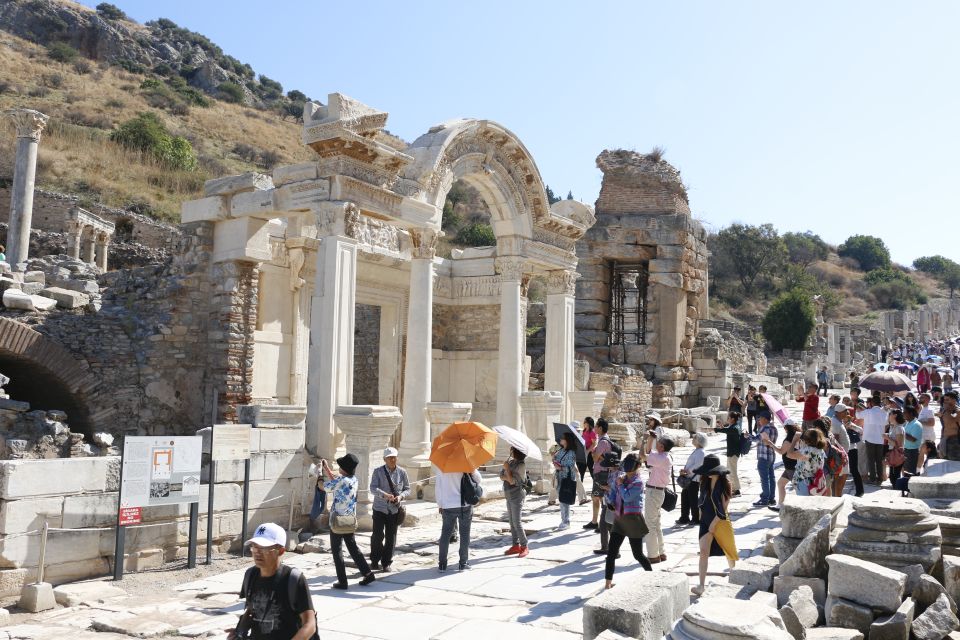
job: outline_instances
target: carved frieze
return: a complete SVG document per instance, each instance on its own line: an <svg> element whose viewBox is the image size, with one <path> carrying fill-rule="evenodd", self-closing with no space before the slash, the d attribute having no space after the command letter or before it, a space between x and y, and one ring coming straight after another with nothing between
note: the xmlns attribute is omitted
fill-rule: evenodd
<svg viewBox="0 0 960 640"><path fill-rule="evenodd" d="M414 259L428 259L432 260L435 257L437 244L439 239L443 234L435 230L429 229L414 229L409 231L411 243L411 254Z"/></svg>
<svg viewBox="0 0 960 640"><path fill-rule="evenodd" d="M563 294L571 296L575 294L575 283L579 276L576 272L565 270L548 271L547 280L547 288L548 294Z"/></svg>
<svg viewBox="0 0 960 640"><path fill-rule="evenodd" d="M496 271L500 276L501 281L521 281L523 277L526 267L526 262L522 257L498 257L495 261L495 267Z"/></svg>

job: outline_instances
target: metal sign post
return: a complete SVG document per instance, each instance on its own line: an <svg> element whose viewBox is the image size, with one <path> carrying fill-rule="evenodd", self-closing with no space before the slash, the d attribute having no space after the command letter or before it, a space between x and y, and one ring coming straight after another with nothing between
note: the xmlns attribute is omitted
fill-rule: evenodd
<svg viewBox="0 0 960 640"><path fill-rule="evenodd" d="M249 496L251 441L251 425L221 424L212 426L211 437L211 450L210 473L208 505L208 519L207 542L208 548L207 563L210 564L211 527L209 523L212 519L214 510L213 503L215 465L217 461L234 460L244 460L243 511L243 519L241 527L241 557L243 553L243 547L242 542L246 539Z"/></svg>
<svg viewBox="0 0 960 640"><path fill-rule="evenodd" d="M241 557L245 556L245 548L244 543L247 538L247 528L249 504L249 497L250 475L251 466L249 457L244 462L244 479L243 488L242 511L241 547Z"/></svg>
<svg viewBox="0 0 960 640"><path fill-rule="evenodd" d="M216 461L211 459L209 470L208 490L207 513L206 546L206 559L205 564L210 565L212 561L212 539L214 508L214 493L215 483Z"/></svg>
<svg viewBox="0 0 960 640"><path fill-rule="evenodd" d="M187 567L191 569L196 567L197 544L197 540L199 513L199 507L198 502L191 502L189 508L189 530L188 553L188 562Z"/></svg>

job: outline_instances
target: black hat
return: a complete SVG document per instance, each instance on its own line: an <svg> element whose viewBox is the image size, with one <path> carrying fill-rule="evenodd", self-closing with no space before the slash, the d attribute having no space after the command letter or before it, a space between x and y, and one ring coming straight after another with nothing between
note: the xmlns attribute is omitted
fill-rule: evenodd
<svg viewBox="0 0 960 640"><path fill-rule="evenodd" d="M704 457L703 465L693 470L693 475L723 475L729 473L728 469L720 463L719 457L714 454L709 454Z"/></svg>
<svg viewBox="0 0 960 640"><path fill-rule="evenodd" d="M336 460L338 467L347 471L347 473L352 475L355 471L360 462L358 457L354 454L349 453L337 459Z"/></svg>

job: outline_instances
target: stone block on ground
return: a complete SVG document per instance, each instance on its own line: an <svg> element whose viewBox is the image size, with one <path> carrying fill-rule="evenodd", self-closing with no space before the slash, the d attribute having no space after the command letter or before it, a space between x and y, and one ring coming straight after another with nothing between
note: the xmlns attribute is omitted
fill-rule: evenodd
<svg viewBox="0 0 960 640"><path fill-rule="evenodd" d="M35 309L39 311L49 311L53 309L57 306L57 302L53 299L38 295L32 295L31 297Z"/></svg>
<svg viewBox="0 0 960 640"><path fill-rule="evenodd" d="M826 584L825 580L817 578L806 578L794 576L778 576L774 578L773 590L777 597L778 601L778 606L781 607L789 601L789 595L801 586L806 586L811 589L814 600L821 609L825 606L826 594Z"/></svg>
<svg viewBox="0 0 960 640"><path fill-rule="evenodd" d="M914 619L911 629L911 633L916 640L941 640L960 625L957 616L952 612L946 594L942 595L925 611Z"/></svg>
<svg viewBox="0 0 960 640"><path fill-rule="evenodd" d="M808 496L788 495L785 500L780 512L782 536L796 538L804 538L824 515L831 514L831 527L835 524L836 518L843 504L843 498Z"/></svg>
<svg viewBox="0 0 960 640"><path fill-rule="evenodd" d="M617 640L628 639L631 637L629 636L609 629L596 636L596 640Z"/></svg>
<svg viewBox="0 0 960 640"><path fill-rule="evenodd" d="M906 596L910 596L918 583L922 575L927 575L922 565L918 564L913 564L896 569L906 575L906 580L904 594Z"/></svg>
<svg viewBox="0 0 960 640"><path fill-rule="evenodd" d="M773 579L777 572L780 564L777 559L758 556L737 562L736 566L730 569L728 581L732 584L750 586L762 591L768 591L772 590Z"/></svg>
<svg viewBox="0 0 960 640"><path fill-rule="evenodd" d="M804 538L794 538L785 536L780 533L771 537L767 542L773 553L772 557L776 557L782 562L786 561L796 550ZM766 548L764 554L766 556Z"/></svg>
<svg viewBox="0 0 960 640"><path fill-rule="evenodd" d="M18 605L21 609L30 612L35 613L56 608L56 601L54 596L53 587L50 583L35 583L23 587Z"/></svg>
<svg viewBox="0 0 960 640"><path fill-rule="evenodd" d="M750 600L752 596L757 593L757 589L752 586L741 585L725 583L708 583L700 597L705 598L730 598L742 600Z"/></svg>
<svg viewBox="0 0 960 640"><path fill-rule="evenodd" d="M788 632L796 640L805 640L806 636L806 629L800 621L795 611L788 605L779 609L780 615Z"/></svg>
<svg viewBox="0 0 960 640"><path fill-rule="evenodd" d="M26 294L33 295L39 294L44 288L44 283L30 282L23 282L19 288Z"/></svg>
<svg viewBox="0 0 960 640"><path fill-rule="evenodd" d="M806 635L807 640L864 640L864 634L856 630L836 627L820 627L807 630Z"/></svg>
<svg viewBox="0 0 960 640"><path fill-rule="evenodd" d="M960 593L960 556L944 555L943 560L944 586L946 591L956 602Z"/></svg>
<svg viewBox="0 0 960 640"><path fill-rule="evenodd" d="M39 292L46 297L55 300L59 307L67 309L73 309L82 307L88 304L90 300L89 296L83 293L59 287L48 287Z"/></svg>
<svg viewBox="0 0 960 640"><path fill-rule="evenodd" d="M3 304L6 308L11 309L34 311L35 309L33 301L33 296L15 288L8 288L3 293L2 300Z"/></svg>
<svg viewBox="0 0 960 640"><path fill-rule="evenodd" d="M903 600L906 576L902 573L865 560L840 554L834 554L827 557L829 567L828 586L828 594L888 613L896 612Z"/></svg>
<svg viewBox="0 0 960 640"><path fill-rule="evenodd" d="M946 594L945 588L935 579L927 574L920 577L912 593L912 597L917 606L917 614L921 613L935 602L941 594ZM951 606L951 610L955 613L957 612L956 604L953 598L947 595L948 600Z"/></svg>
<svg viewBox="0 0 960 640"><path fill-rule="evenodd" d="M912 599L906 599L895 613L877 618L870 628L869 640L909 640L911 627L914 618L915 604Z"/></svg>
<svg viewBox="0 0 960 640"><path fill-rule="evenodd" d="M674 626L670 636L675 639L696 638L752 638L756 640L793 640L778 612L774 609L758 605L749 601L725 598L702 598L686 610Z"/></svg>
<svg viewBox="0 0 960 640"><path fill-rule="evenodd" d="M793 553L780 566L780 575L818 578L825 578L827 574L826 557L830 550L830 532L834 515L827 512L813 526Z"/></svg>
<svg viewBox="0 0 960 640"><path fill-rule="evenodd" d="M619 585L587 601L583 607L583 617L584 639L591 640L604 631L610 629L626 634L630 637L657 640L669 631L673 623L689 605L689 582L686 575L661 572L643 573L628 583Z"/></svg>
<svg viewBox="0 0 960 640"><path fill-rule="evenodd" d="M54 589L54 596L57 603L65 607L70 607L80 605L90 605L104 602L111 599L126 596L127 592L106 582L99 581L82 582L60 585Z"/></svg>
<svg viewBox="0 0 960 640"><path fill-rule="evenodd" d="M787 604L795 613L799 621L806 630L816 626L819 616L819 610L812 590L809 586L801 585L791 593Z"/></svg>
<svg viewBox="0 0 960 640"><path fill-rule="evenodd" d="M872 609L852 601L837 597L829 594L826 601L825 614L827 624L831 626L855 629L866 636L869 634L869 629L874 620L874 615Z"/></svg>

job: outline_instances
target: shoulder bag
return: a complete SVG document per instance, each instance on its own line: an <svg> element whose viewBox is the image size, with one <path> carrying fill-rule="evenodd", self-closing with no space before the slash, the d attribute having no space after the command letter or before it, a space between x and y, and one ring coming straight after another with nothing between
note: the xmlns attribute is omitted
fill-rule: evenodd
<svg viewBox="0 0 960 640"><path fill-rule="evenodd" d="M904 448L897 446L887 452L885 458L885 463L892 467L898 467L904 464L905 460Z"/></svg>
<svg viewBox="0 0 960 640"><path fill-rule="evenodd" d="M671 511L676 507L678 498L676 491L676 483L671 460L671 472L672 488L664 488L664 499L662 505L662 509L665 511Z"/></svg>
<svg viewBox="0 0 960 640"><path fill-rule="evenodd" d="M558 487L558 501L564 504L571 505L576 504L576 480L573 478L567 477L565 473L559 480ZM565 459L567 454L571 452L566 452L563 457ZM560 466L562 470L564 467Z"/></svg>
<svg viewBox="0 0 960 640"><path fill-rule="evenodd" d="M406 508L399 500L397 504L398 509L397 516L397 526L403 526L406 516ZM384 464L383 469L390 487L390 491L394 496L399 498L399 494L396 489L386 465Z"/></svg>
<svg viewBox="0 0 960 640"><path fill-rule="evenodd" d="M350 535L356 532L358 527L358 522L355 512L352 514L338 514L331 507L329 524L332 532L339 535ZM335 489L334 494L336 495Z"/></svg>

